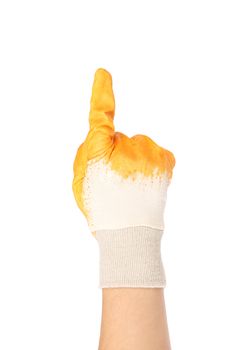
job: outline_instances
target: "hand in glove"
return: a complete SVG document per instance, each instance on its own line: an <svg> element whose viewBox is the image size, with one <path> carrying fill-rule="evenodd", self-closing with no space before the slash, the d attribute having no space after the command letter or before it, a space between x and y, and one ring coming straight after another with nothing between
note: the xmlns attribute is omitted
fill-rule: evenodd
<svg viewBox="0 0 244 350"><path fill-rule="evenodd" d="M175 163L175 158L172 152L160 146L147 136L139 134L131 137L115 130L114 125L115 103L112 85L112 75L104 69L98 68L95 74L90 105L89 124L90 128L85 140L78 149L73 166L74 176L72 186L73 192L78 206L85 216L91 231L98 241L100 252L100 287L165 287L166 282L164 270L161 258L160 243L164 228L164 210L166 202L168 184L170 184Z"/></svg>

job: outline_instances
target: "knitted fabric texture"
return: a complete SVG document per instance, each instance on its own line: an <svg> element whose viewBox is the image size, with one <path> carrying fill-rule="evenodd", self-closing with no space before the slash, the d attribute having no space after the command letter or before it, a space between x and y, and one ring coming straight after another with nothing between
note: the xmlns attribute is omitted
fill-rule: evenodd
<svg viewBox="0 0 244 350"><path fill-rule="evenodd" d="M136 226L122 229L112 230L101 230L97 231L97 238L100 250L100 287L133 287L142 288L159 287L163 288L166 284L165 272L162 263L160 245L163 230L154 229L146 226Z"/></svg>

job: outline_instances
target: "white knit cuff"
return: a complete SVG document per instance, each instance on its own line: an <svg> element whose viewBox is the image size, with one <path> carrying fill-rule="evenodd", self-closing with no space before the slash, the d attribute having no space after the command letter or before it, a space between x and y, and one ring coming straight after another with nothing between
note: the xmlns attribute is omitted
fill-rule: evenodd
<svg viewBox="0 0 244 350"><path fill-rule="evenodd" d="M100 230L96 231L96 237L99 245L100 257L100 279L99 288L105 288L127 287L148 288L164 288L166 285L165 273L161 258L161 241L163 230L153 228L145 226L136 226L119 229L109 230Z"/></svg>

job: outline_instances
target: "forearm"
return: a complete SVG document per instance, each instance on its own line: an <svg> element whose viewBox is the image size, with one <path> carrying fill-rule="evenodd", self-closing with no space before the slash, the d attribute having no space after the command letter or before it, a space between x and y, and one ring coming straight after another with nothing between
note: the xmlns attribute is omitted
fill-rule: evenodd
<svg viewBox="0 0 244 350"><path fill-rule="evenodd" d="M171 350L170 344L165 305L164 298L164 290L161 288L103 288L103 294L102 317L99 350Z"/></svg>

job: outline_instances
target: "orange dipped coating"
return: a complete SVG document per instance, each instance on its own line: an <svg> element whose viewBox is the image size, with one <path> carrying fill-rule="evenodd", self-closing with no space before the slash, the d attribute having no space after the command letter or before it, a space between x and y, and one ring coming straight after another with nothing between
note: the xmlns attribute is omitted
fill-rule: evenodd
<svg viewBox="0 0 244 350"><path fill-rule="evenodd" d="M130 138L120 132L116 132L115 135L114 145L115 145L113 152L110 157L111 168L125 178L137 172L141 172L148 177L152 176L156 168L157 175L167 172L170 179L172 176L172 167L175 163L174 155L169 151L159 146L148 136L139 134L135 135Z"/></svg>
<svg viewBox="0 0 244 350"><path fill-rule="evenodd" d="M148 177L152 176L156 168L158 176L166 171L171 179L176 161L173 153L157 144L148 136L139 134L129 137L120 132L115 132L114 124L115 106L115 101L112 86L112 77L109 72L102 68L98 68L95 74L90 105L89 123L90 127L89 131L85 140L78 149L73 167L74 173L74 177L72 186L76 201L82 212L87 216L88 214L85 209L82 194L82 184L86 171L88 161L93 159L98 161L102 158L106 163L110 163L111 168L120 175L125 178L139 172Z"/></svg>

